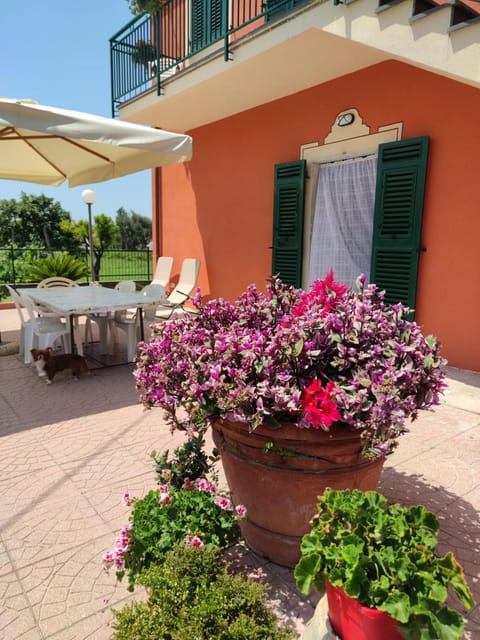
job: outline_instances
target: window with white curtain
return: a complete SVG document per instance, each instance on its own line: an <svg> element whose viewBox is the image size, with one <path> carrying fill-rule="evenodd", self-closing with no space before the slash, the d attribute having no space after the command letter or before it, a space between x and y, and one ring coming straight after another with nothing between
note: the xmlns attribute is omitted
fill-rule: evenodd
<svg viewBox="0 0 480 640"><path fill-rule="evenodd" d="M324 164L320 166L314 207L308 275L308 286L317 279L323 278L332 268L337 281L352 286L359 275L363 273L369 278L372 241L377 159L376 155L366 157Z"/></svg>

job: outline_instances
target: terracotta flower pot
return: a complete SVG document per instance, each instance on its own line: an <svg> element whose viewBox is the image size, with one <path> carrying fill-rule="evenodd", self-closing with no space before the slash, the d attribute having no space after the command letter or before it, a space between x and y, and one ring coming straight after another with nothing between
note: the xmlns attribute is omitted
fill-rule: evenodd
<svg viewBox="0 0 480 640"><path fill-rule="evenodd" d="M345 425L334 425L328 433L322 430L300 429L294 425L286 423L279 429L271 429L263 425L250 433L246 424L218 420L213 426L213 440L220 453L225 475L235 504L244 504L248 510L248 519L239 523L248 546L278 564L294 568L300 558L300 547L302 536L310 530L309 522L316 512L317 498L328 486L335 489L354 488L371 491L377 487L384 460L366 460L361 456L362 446L359 433Z"/></svg>
<svg viewBox="0 0 480 640"><path fill-rule="evenodd" d="M334 586L327 582L326 589L328 604L328 610L330 622L336 634L344 640L404 640L398 631L399 623L388 614L382 611L366 607L354 599L347 596L342 588Z"/></svg>

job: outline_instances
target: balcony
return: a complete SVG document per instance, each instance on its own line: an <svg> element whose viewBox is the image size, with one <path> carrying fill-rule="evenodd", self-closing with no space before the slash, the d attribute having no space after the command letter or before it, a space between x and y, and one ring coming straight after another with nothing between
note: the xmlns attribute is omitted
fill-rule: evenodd
<svg viewBox="0 0 480 640"><path fill-rule="evenodd" d="M179 131L187 131L389 59L397 59L480 87L480 72L476 63L480 49L480 21L478 12L471 10L458 0L417 10L417 0L275 0L168 0L158 14L134 19L110 39L112 111L123 119Z"/></svg>
<svg viewBox="0 0 480 640"><path fill-rule="evenodd" d="M208 2L196 0L169 0L156 16L144 16L134 19L110 39L112 82L112 115L117 115L119 108L123 103L155 88L158 96L162 95L163 85L170 78L193 64L197 64L211 55L214 50L222 49L225 62L230 59L230 43L301 4L305 4L305 0L249 0L212 0Z"/></svg>

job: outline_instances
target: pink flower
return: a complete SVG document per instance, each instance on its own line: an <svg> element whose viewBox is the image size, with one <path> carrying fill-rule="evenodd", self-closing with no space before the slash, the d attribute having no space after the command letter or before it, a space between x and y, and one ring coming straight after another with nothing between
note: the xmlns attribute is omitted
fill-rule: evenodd
<svg viewBox="0 0 480 640"><path fill-rule="evenodd" d="M130 496L128 492L126 492L122 495L121 502L123 506L129 506L130 504Z"/></svg>
<svg viewBox="0 0 480 640"><path fill-rule="evenodd" d="M103 562L106 563L112 563L114 559L114 552L112 551L108 551L104 553L103 558Z"/></svg>
<svg viewBox="0 0 480 640"><path fill-rule="evenodd" d="M186 537L185 542L185 546L199 548L204 546L204 544L198 534L191 536L193 535L189 534Z"/></svg>
<svg viewBox="0 0 480 640"><path fill-rule="evenodd" d="M205 478L199 478L195 480L194 485L197 490L206 492L212 494L216 493L216 488L214 484L213 484Z"/></svg>
<svg viewBox="0 0 480 640"><path fill-rule="evenodd" d="M245 518L247 514L247 510L245 506L240 504L241 505L236 505L235 510L236 514L241 518Z"/></svg>
<svg viewBox="0 0 480 640"><path fill-rule="evenodd" d="M215 505L219 506L222 509L227 511L231 511L233 508L231 501L229 499L219 496L217 496L214 501Z"/></svg>
<svg viewBox="0 0 480 640"><path fill-rule="evenodd" d="M186 477L183 482L182 489L192 489L195 487L195 483L193 481Z"/></svg>
<svg viewBox="0 0 480 640"><path fill-rule="evenodd" d="M171 498L168 492L161 492L160 495L159 500L159 504L161 505L165 505L170 503L171 502Z"/></svg>

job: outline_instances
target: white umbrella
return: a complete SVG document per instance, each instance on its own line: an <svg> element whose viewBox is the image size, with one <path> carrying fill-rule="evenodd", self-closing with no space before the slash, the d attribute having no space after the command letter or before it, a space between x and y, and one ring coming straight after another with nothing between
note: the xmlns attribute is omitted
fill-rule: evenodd
<svg viewBox="0 0 480 640"><path fill-rule="evenodd" d="M17 100L0 97L0 178L57 186L68 180L69 187L104 181L151 168L190 160L192 153L192 140L190 136L75 111L40 105L30 100ZM89 194L89 235L91 272L94 280L91 211L92 198Z"/></svg>
<svg viewBox="0 0 480 640"><path fill-rule="evenodd" d="M50 185L60 185L67 179L70 187L109 180L150 168L190 160L192 151L192 141L190 136L70 110L40 105L32 101L0 98L0 178Z"/></svg>

